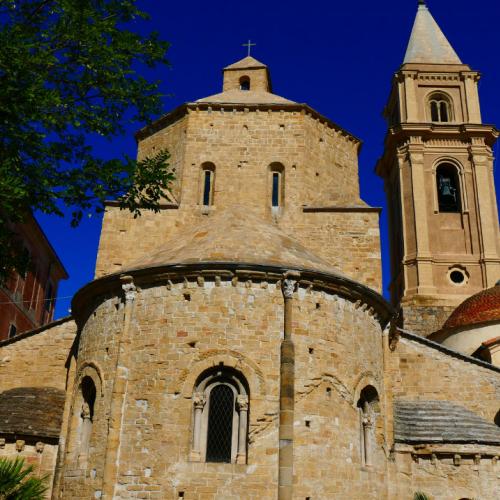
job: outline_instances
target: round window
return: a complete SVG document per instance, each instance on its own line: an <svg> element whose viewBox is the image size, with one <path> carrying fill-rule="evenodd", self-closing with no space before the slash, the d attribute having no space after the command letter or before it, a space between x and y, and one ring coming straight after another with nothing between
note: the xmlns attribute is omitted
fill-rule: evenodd
<svg viewBox="0 0 500 500"><path fill-rule="evenodd" d="M465 275L463 271L458 270L454 270L449 274L450 278L453 283L459 285L465 282Z"/></svg>

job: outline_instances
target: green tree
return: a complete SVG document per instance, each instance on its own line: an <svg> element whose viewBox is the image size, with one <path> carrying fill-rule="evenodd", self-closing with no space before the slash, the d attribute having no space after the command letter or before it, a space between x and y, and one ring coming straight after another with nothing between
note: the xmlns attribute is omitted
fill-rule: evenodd
<svg viewBox="0 0 500 500"><path fill-rule="evenodd" d="M165 55L169 45L155 33L144 34L132 29L149 16L137 8L136 0L0 0L0 280L12 267L23 268L22 254L8 229L8 222L20 222L29 210L60 215L69 207L72 225L76 227L86 212L102 211L105 199L119 199L122 208L130 210L137 216L144 209L158 210L162 195L174 178L168 166L168 152L162 151L153 157L140 162L127 157L107 159L99 157L92 147L90 139L95 136L111 138L124 134L126 124L147 122L162 109L158 82L145 79L139 72L168 63Z"/></svg>
<svg viewBox="0 0 500 500"><path fill-rule="evenodd" d="M4 459L0 459L0 500L41 500L45 498L45 493L48 489L47 484L47 476L39 477L33 476L33 465L24 466L24 459L20 458L14 460Z"/></svg>
<svg viewBox="0 0 500 500"><path fill-rule="evenodd" d="M414 496L414 500L430 500L430 499L425 493L418 491L419 492L415 492Z"/></svg>

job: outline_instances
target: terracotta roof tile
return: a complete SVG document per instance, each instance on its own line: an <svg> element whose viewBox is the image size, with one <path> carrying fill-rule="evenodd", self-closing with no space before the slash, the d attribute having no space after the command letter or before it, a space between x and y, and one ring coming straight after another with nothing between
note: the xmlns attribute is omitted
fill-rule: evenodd
<svg viewBox="0 0 500 500"><path fill-rule="evenodd" d="M496 286L480 292L468 298L458 306L450 316L443 326L443 329L448 329L488 322L500 320L500 286Z"/></svg>

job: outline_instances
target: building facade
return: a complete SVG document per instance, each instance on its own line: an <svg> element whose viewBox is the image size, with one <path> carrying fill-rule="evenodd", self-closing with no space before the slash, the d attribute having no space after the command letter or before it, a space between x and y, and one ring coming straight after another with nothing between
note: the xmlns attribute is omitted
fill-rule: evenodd
<svg viewBox="0 0 500 500"><path fill-rule="evenodd" d="M38 328L52 321L54 312L58 286L61 279L67 279L68 275L63 265L33 216L29 215L23 223L19 223L12 229L22 242L29 261L28 271L23 275L15 272L11 274L4 284L0 286L0 340L11 338L18 334Z"/></svg>
<svg viewBox="0 0 500 500"><path fill-rule="evenodd" d="M177 180L158 214L146 214L137 219L110 203L105 214L94 279L77 293L72 304L73 317L0 344L0 455L22 455L51 473L53 499L126 498L175 499L413 499L417 491L439 500L487 499L500 497L500 368L485 358L425 338L443 326L446 306L452 311L464 298L491 288L499 277L495 272L498 225L492 178L486 201L477 200L473 184L491 174L491 145L498 132L477 122L479 115L460 115L463 90L477 106L474 79L464 84L464 65L444 62L424 71L444 72L455 87L443 89L435 78L429 93L416 91L421 67L413 68L413 101L407 101L400 80L421 51L453 51L421 1L409 50L413 62L404 62L387 112L395 112L384 155L377 168L385 180L390 201L391 237L403 236L393 246L393 306L382 298L378 210L360 199L357 160L359 140L311 108L273 94L269 69L250 56L224 69L222 93L180 106L137 134L140 159L167 147ZM463 241L449 252L442 246L430 247L431 235L441 227ZM26 408L43 407L36 420L8 410L14 400ZM474 143L482 160L469 164L461 140ZM402 118L402 103L432 114ZM452 288L444 278L457 270L463 277L461 288ZM466 217L476 240L470 240L455 227ZM430 212L421 192L435 197L437 213ZM424 233L429 246L423 258L418 245ZM50 426L39 417L50 414L60 425ZM415 134L421 161L415 159L411 141ZM445 116L458 118L462 124L441 124ZM489 302L489 322L495 310Z"/></svg>

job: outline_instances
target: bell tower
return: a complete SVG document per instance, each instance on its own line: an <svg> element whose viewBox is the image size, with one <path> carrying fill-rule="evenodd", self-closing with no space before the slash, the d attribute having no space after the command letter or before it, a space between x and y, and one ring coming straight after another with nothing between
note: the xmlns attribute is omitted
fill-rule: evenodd
<svg viewBox="0 0 500 500"><path fill-rule="evenodd" d="M493 286L500 277L500 254L497 205L493 176L493 146L500 133L496 128L482 123L477 85L480 75L461 61L432 16L424 0L419 0L418 10L403 64L394 76L391 93L384 113L389 125L383 157L377 162L376 171L384 180L388 203L391 251L391 298L394 306L401 306L402 325L407 329L425 336L440 328L453 309L467 297L483 289Z"/></svg>

